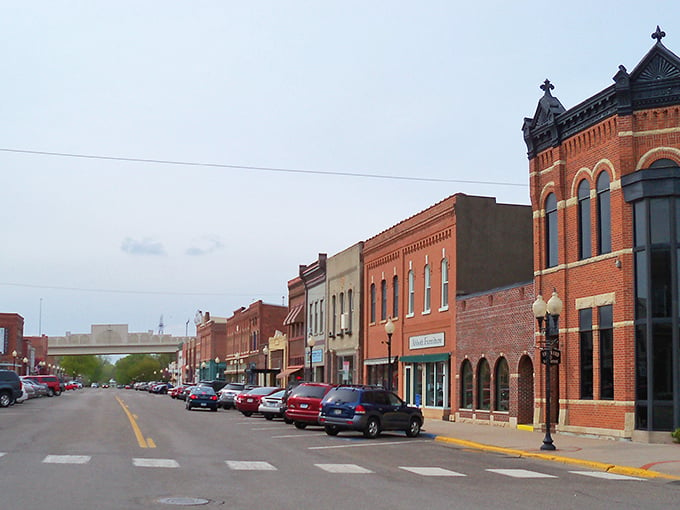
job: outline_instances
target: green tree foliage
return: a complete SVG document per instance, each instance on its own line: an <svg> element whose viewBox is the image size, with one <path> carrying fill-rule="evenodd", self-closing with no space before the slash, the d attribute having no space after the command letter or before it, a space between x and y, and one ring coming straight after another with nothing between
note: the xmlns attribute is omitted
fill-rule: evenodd
<svg viewBox="0 0 680 510"><path fill-rule="evenodd" d="M111 365L107 360L99 356L91 355L79 355L77 356L63 356L60 360L59 364L63 370L66 377L71 378L80 378L86 383L97 382L101 382L105 365Z"/></svg>
<svg viewBox="0 0 680 510"><path fill-rule="evenodd" d="M126 384L135 381L142 381L161 380L163 377L161 372L165 368L175 359L173 354L152 355L146 354L133 354L120 359L116 362L115 369L115 378L119 383Z"/></svg>

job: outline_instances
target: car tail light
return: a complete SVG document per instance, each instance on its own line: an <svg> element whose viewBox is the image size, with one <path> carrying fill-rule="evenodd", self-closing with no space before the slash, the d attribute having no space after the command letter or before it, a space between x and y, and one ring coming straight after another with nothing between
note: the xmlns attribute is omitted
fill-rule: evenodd
<svg viewBox="0 0 680 510"><path fill-rule="evenodd" d="M355 409L355 414L364 414L366 413L365 409L362 405L358 405Z"/></svg>
<svg viewBox="0 0 680 510"><path fill-rule="evenodd" d="M197 397L197 396L192 394L191 396L190 394L190 398L192 399L196 399Z"/></svg>
<svg viewBox="0 0 680 510"><path fill-rule="evenodd" d="M212 395L214 396L211 396L211 400L217 400L217 396L216 395Z"/></svg>

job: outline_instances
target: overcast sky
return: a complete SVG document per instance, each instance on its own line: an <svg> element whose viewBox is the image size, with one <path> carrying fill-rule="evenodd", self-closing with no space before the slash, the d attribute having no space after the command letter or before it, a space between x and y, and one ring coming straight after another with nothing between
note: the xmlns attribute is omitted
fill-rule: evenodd
<svg viewBox="0 0 680 510"><path fill-rule="evenodd" d="M662 43L680 54L680 2L630 1L322 1L65 1L2 2L0 56L3 66L0 142L2 247L0 251L0 311L24 316L24 335L88 333L92 324L129 324L130 331L157 330L162 314L166 333L183 336L197 308L224 317L256 300L287 305L287 282L322 252L333 255L458 192L495 197L502 203L529 204L527 158L521 130L523 119L534 114L546 77L556 85L553 93L568 109L610 85L620 63L632 70L655 42L650 36L658 24L668 34Z"/></svg>

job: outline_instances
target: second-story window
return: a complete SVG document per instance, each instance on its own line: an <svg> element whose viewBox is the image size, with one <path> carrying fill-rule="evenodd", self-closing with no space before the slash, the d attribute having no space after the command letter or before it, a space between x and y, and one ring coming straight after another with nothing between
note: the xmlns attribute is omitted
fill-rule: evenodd
<svg viewBox="0 0 680 510"><path fill-rule="evenodd" d="M448 291L449 282L448 275L448 263L447 259L442 259L441 266L441 309L448 309L449 302Z"/></svg>
<svg viewBox="0 0 680 510"><path fill-rule="evenodd" d="M399 287L398 276L394 274L393 281L393 304L392 317L396 319L399 315Z"/></svg>
<svg viewBox="0 0 680 510"><path fill-rule="evenodd" d="M591 257L591 218L590 195L590 189L588 181L584 179L580 183L578 187L578 212L579 234L579 243L578 247L580 260Z"/></svg>
<svg viewBox="0 0 680 510"><path fill-rule="evenodd" d="M426 264L424 272L424 308L423 313L430 312L431 308L431 273L430 264Z"/></svg>
<svg viewBox="0 0 680 510"><path fill-rule="evenodd" d="M353 305L353 293L350 288L347 292L347 315L348 317L346 325L351 334L352 328Z"/></svg>
<svg viewBox="0 0 680 510"><path fill-rule="evenodd" d="M408 274L408 305L407 314L410 316L414 314L415 298L415 278L414 271L410 270Z"/></svg>
<svg viewBox="0 0 680 510"><path fill-rule="evenodd" d="M597 218L598 254L611 253L611 219L610 196L610 180L609 175L606 171L602 171L597 179Z"/></svg>
<svg viewBox="0 0 680 510"><path fill-rule="evenodd" d="M383 279L381 282L381 320L387 320L387 282Z"/></svg>
<svg viewBox="0 0 680 510"><path fill-rule="evenodd" d="M332 306L331 304L332 311L331 309L332 315L332 333L333 335L337 332L336 325L336 319L337 315L336 310L336 297L334 294L332 297Z"/></svg>
<svg viewBox="0 0 680 510"><path fill-rule="evenodd" d="M553 267L558 265L558 228L557 205L557 200L554 193L550 193L545 200L545 255L546 267Z"/></svg>
<svg viewBox="0 0 680 510"><path fill-rule="evenodd" d="M376 287L374 283L372 283L370 289L370 322L375 324L376 318Z"/></svg>

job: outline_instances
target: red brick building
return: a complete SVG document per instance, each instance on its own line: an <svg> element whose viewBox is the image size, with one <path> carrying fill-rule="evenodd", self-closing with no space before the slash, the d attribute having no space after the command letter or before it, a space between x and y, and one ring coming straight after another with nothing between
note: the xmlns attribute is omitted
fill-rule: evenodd
<svg viewBox="0 0 680 510"><path fill-rule="evenodd" d="M680 333L678 297L680 233L680 59L660 42L665 34L657 29L654 46L630 73L621 65L613 78L614 84L567 111L552 93L553 86L547 79L541 88L545 91L532 118L525 119L523 130L528 150L533 214L535 292L548 298L554 288L565 303L559 322L562 362L557 372L559 408L557 430L641 439L652 438L680 426ZM537 400L537 414L541 413L542 393Z"/></svg>
<svg viewBox="0 0 680 510"><path fill-rule="evenodd" d="M456 299L456 357L458 364L456 375L456 403L455 421L496 424L511 426L534 423L534 385L541 381L534 381L534 334L532 307L534 299L534 281L479 293L460 296Z"/></svg>
<svg viewBox="0 0 680 510"><path fill-rule="evenodd" d="M0 313L0 368L8 370L12 370L21 371L21 361L27 354L23 333L24 325L24 320L21 315L13 313ZM13 354L16 353L16 358Z"/></svg>
<svg viewBox="0 0 680 510"><path fill-rule="evenodd" d="M447 198L364 242L363 326L364 330L364 382L392 387L409 403L422 405L426 414L432 418L448 418L452 408L458 408L455 378L460 362L456 357L456 296L494 288L531 279L531 217L529 206L497 204L495 199L458 194ZM389 318L395 327L388 350L388 338L385 327ZM388 361L392 362L392 378L390 382Z"/></svg>
<svg viewBox="0 0 680 510"><path fill-rule="evenodd" d="M196 325L196 338L197 350L196 367L198 375L198 380L203 380L224 379L225 364L224 360L227 350L227 318L221 317L211 316L209 312L201 314L202 319Z"/></svg>
<svg viewBox="0 0 680 510"><path fill-rule="evenodd" d="M278 377L278 384L285 385L293 378L302 378L303 371L305 366L305 353L306 331L305 323L306 315L306 297L304 281L298 276L288 281L288 312L284 320L284 331L287 336L287 359L285 359L284 368Z"/></svg>

